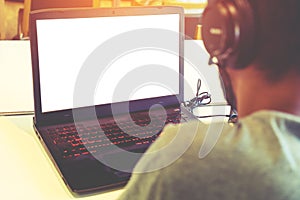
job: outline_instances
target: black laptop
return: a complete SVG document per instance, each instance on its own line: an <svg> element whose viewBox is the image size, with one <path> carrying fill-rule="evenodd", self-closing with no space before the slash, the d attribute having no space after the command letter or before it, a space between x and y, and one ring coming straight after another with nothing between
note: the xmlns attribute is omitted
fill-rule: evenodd
<svg viewBox="0 0 300 200"><path fill-rule="evenodd" d="M41 10L32 12L30 18L30 38L33 70L35 107L34 126L38 136L62 178L70 190L75 194L83 194L118 187L126 184L136 163L143 154L159 135L166 124L183 122L190 117L184 115L180 106L183 100L183 45L184 40L183 29L183 9L179 7L131 7L129 8L97 8Z"/></svg>

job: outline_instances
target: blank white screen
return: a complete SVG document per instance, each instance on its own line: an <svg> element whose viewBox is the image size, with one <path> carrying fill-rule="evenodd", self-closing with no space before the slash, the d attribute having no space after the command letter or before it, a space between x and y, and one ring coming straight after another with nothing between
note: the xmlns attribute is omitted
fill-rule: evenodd
<svg viewBox="0 0 300 200"><path fill-rule="evenodd" d="M73 95L75 82L79 72L84 62L90 54L100 45L106 41L119 34L138 29L148 28L163 29L170 30L179 34L179 14L165 14L163 15L129 16L115 17L84 18L66 19L55 19L37 20L38 49L41 96L42 112L48 112L73 108ZM97 88L101 85L101 91L96 89L94 97L94 105L97 105L132 100L179 94L179 77L177 87L171 91L157 85L138 88L136 91L131 91L129 99L116 99L111 96L115 88L118 80L136 67L149 64L160 64L169 68L175 71L179 74L179 61L178 56L159 50L142 50L129 53L121 57L113 62L109 69L105 72L105 76L99 81ZM173 42L179 44L179 35L178 40ZM83 106L93 106L91 105L80 105ZM177 54L179 54L179 46Z"/></svg>

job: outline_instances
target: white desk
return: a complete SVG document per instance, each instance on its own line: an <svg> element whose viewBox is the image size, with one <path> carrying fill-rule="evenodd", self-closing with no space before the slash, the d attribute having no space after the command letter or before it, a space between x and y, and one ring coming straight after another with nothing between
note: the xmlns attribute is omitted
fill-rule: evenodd
<svg viewBox="0 0 300 200"><path fill-rule="evenodd" d="M62 181L36 137L32 127L32 116L18 116L14 117L2 116L0 119L0 152L2 160L0 167L0 183L1 199L17 200L24 199L38 200L55 199L59 200L74 199ZM0 112L24 111L33 110L32 82L29 43L29 41L0 41L0 92L1 96L0 107ZM218 79L218 75L215 68L209 68L207 65L207 57L197 57L197 52L203 48L199 42L191 41L187 41L185 51L190 57L195 56L193 64L200 67L196 68L188 64L185 70L186 75L190 84L196 89L197 77L204 76L214 81L209 86L204 84L203 90L208 89L214 91L212 95L214 102L224 102L224 97ZM84 197L80 197L80 199L116 199L122 191L122 189L110 191L100 194ZM191 94L185 94L187 99L194 96L195 91Z"/></svg>
<svg viewBox="0 0 300 200"><path fill-rule="evenodd" d="M51 162L38 141L32 127L32 116L19 116L17 117L0 117L0 153L1 157L0 174L0 183L1 199L18 200L24 199L39 200L60 200L73 199L75 198L68 190L59 176ZM78 198L83 199L91 200L95 199L99 200L116 199L122 191L120 188L119 190L111 191L100 194Z"/></svg>

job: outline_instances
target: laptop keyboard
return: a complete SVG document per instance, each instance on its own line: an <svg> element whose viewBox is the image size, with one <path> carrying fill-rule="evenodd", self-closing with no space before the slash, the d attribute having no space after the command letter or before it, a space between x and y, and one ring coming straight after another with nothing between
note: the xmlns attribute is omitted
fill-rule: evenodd
<svg viewBox="0 0 300 200"><path fill-rule="evenodd" d="M162 120L165 120L165 124L172 123L176 124L180 122L182 117L179 111L173 113L169 113L166 119L161 116L155 116L154 121L160 121L160 123L149 123L151 122L149 117L133 116L133 120L137 126L133 129L130 129L130 134L128 134L119 127L124 127L129 126L129 123L125 121L117 124L116 122L103 123L100 121L95 125L88 125L84 123L80 124L73 124L57 127L46 128L47 133L50 137L54 144L58 146L64 159L75 158L84 155L95 154L100 153L100 147L107 147L114 145L129 151L136 152L145 151L149 146L159 135L162 129ZM101 131L99 127L99 123L101 127Z"/></svg>

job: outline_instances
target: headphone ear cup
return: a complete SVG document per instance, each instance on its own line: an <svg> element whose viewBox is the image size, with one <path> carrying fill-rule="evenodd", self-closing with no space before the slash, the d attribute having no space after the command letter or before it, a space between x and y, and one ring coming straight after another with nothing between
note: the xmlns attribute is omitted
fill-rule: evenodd
<svg viewBox="0 0 300 200"><path fill-rule="evenodd" d="M252 7L247 0L215 0L213 1L209 1L208 5L203 13L202 20L202 36L204 44L208 52L216 64L237 69L241 69L247 66L252 60L254 56L255 37L254 18Z"/></svg>
<svg viewBox="0 0 300 200"><path fill-rule="evenodd" d="M226 4L222 1L218 1L214 4L209 4L207 8L204 11L202 19L202 35L205 46L211 57L215 57L219 60L223 59L229 53L228 50L232 49L232 37L235 35L232 35L233 23L232 25L233 20L231 19L231 15L228 9Z"/></svg>

